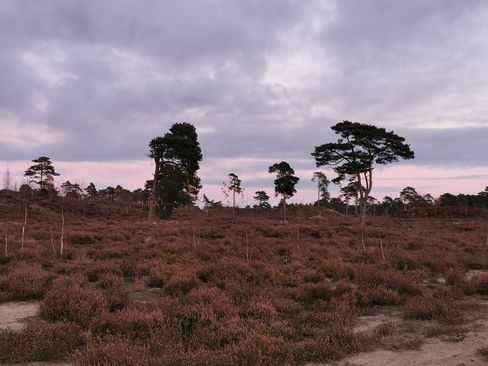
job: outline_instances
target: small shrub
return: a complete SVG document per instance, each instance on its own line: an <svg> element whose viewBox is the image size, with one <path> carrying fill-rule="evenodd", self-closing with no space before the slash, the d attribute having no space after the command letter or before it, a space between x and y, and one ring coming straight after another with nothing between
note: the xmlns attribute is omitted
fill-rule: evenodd
<svg viewBox="0 0 488 366"><path fill-rule="evenodd" d="M85 350L75 352L70 359L73 366L84 366L89 365L98 366L109 365L140 366L150 365L151 361L148 348L144 345L137 344L132 341L115 337L109 337L91 342Z"/></svg>
<svg viewBox="0 0 488 366"><path fill-rule="evenodd" d="M46 319L53 321L75 322L83 328L88 328L91 323L107 311L107 304L104 296L102 292L98 290L80 286L79 284L75 284L66 279L61 279L55 283L50 291L46 295L40 305L40 315Z"/></svg>
<svg viewBox="0 0 488 366"><path fill-rule="evenodd" d="M173 276L168 282L165 288L166 292L167 293L173 296L177 296L184 295L190 292L190 291L198 286L197 278L191 273L178 273Z"/></svg>
<svg viewBox="0 0 488 366"><path fill-rule="evenodd" d="M334 293L333 289L329 283L324 282L316 284L314 283L307 283L294 290L294 299L302 303L308 304L312 304L318 300L328 301L333 297Z"/></svg>
<svg viewBox="0 0 488 366"><path fill-rule="evenodd" d="M250 332L246 338L237 344L226 348L226 353L230 355L234 365L254 365L258 366L265 365L278 365L289 364L291 359L290 351L283 340L283 339Z"/></svg>
<svg viewBox="0 0 488 366"><path fill-rule="evenodd" d="M96 283L97 287L103 290L108 304L109 311L113 312L114 311L120 310L129 305L130 302L129 293L122 278L121 277L111 273L107 273L102 275Z"/></svg>
<svg viewBox="0 0 488 366"><path fill-rule="evenodd" d="M358 305L367 307L376 305L381 306L388 306L397 305L401 303L401 298L399 294L394 290L380 286L368 289L361 290L363 291L358 291L357 296Z"/></svg>
<svg viewBox="0 0 488 366"><path fill-rule="evenodd" d="M10 330L0 330L0 363L38 362L43 361L58 361L63 360L76 349L80 348L85 342L79 327L75 324L63 323L42 323L36 324L32 323L27 325L25 328L18 332L14 332Z"/></svg>
<svg viewBox="0 0 488 366"><path fill-rule="evenodd" d="M453 321L459 318L460 314L452 300L446 297L440 297L436 298L431 296L420 296L410 300L407 304L407 316L415 319L424 320L430 320L434 319L438 320Z"/></svg>
<svg viewBox="0 0 488 366"><path fill-rule="evenodd" d="M47 291L51 282L52 276L39 265L35 264L30 265L24 264L18 264L10 270L7 276L5 285L7 290L13 298L18 300L35 299L41 298Z"/></svg>
<svg viewBox="0 0 488 366"><path fill-rule="evenodd" d="M155 330L163 326L166 318L161 310L150 310L152 311L133 309L123 309L125 310L110 314L104 314L99 320L94 328L93 332L97 335L103 336L110 335L134 340L145 341L149 341Z"/></svg>
<svg viewBox="0 0 488 366"><path fill-rule="evenodd" d="M475 293L482 295L488 295L488 275L481 275L483 276L474 277L471 282L472 282L473 289Z"/></svg>
<svg viewBox="0 0 488 366"><path fill-rule="evenodd" d="M488 360L488 346L484 346L477 350L477 353L482 356L487 360Z"/></svg>
<svg viewBox="0 0 488 366"><path fill-rule="evenodd" d="M94 238L94 237L90 235L76 234L71 234L68 238L69 243L74 246L77 246L81 247L86 246L91 246L97 243L99 241Z"/></svg>

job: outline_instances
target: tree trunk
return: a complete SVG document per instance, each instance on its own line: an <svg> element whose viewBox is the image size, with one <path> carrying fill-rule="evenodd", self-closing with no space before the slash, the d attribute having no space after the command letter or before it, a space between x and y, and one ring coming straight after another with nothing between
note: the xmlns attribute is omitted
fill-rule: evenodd
<svg viewBox="0 0 488 366"><path fill-rule="evenodd" d="M283 209L284 219L284 223L287 223L286 206L287 206L286 202L286 198L284 196L283 198Z"/></svg>
<svg viewBox="0 0 488 366"><path fill-rule="evenodd" d="M64 248L64 229L65 223L64 214L64 210L62 207L61 216L62 222L60 240L60 256L62 256Z"/></svg>
<svg viewBox="0 0 488 366"><path fill-rule="evenodd" d="M4 247L5 251L5 257L8 257L8 228L9 227L5 226L5 249Z"/></svg>
<svg viewBox="0 0 488 366"><path fill-rule="evenodd" d="M148 215L148 221L150 222L154 221L156 207L157 197L157 186L159 174L159 170L160 166L159 163L160 162L155 159L155 170L151 192L151 195L149 200Z"/></svg>
<svg viewBox="0 0 488 366"><path fill-rule="evenodd" d="M25 205L24 216L24 222L22 228L21 245L21 249L23 252L24 246L25 234L25 230L27 222L27 204Z"/></svg>
<svg viewBox="0 0 488 366"><path fill-rule="evenodd" d="M54 239L52 227L52 226L51 222L49 225L50 228L50 232L51 244L54 256L56 256L56 251L54 243Z"/></svg>

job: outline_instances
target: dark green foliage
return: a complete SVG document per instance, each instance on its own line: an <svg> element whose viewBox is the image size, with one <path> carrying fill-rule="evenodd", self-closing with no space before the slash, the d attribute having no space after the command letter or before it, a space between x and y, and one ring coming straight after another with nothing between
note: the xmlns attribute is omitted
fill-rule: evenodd
<svg viewBox="0 0 488 366"><path fill-rule="evenodd" d="M315 172L314 172L313 176L312 181L317 183L317 205L320 205L322 201L326 205L330 199L330 194L328 188L330 181L325 174L319 171Z"/></svg>
<svg viewBox="0 0 488 366"><path fill-rule="evenodd" d="M203 198L203 203L205 208L209 208L222 207L222 205L221 201L217 201L209 199L204 193Z"/></svg>
<svg viewBox="0 0 488 366"><path fill-rule="evenodd" d="M36 183L39 187L40 193L47 193L55 191L54 184L54 176L60 176L55 170L49 157L42 156L37 159L31 161L36 164L30 166L25 172L24 175L31 178L31 182Z"/></svg>
<svg viewBox="0 0 488 366"><path fill-rule="evenodd" d="M271 208L271 205L269 203L269 195L264 191L256 191L255 194L254 198L257 202L256 206L255 204L254 207L255 208L260 208L267 209Z"/></svg>
<svg viewBox="0 0 488 366"><path fill-rule="evenodd" d="M287 162L283 161L279 163L276 163L269 167L269 173L277 173L277 178L274 182L276 195L282 195L284 199L292 197L296 192L295 185L298 183L299 179L298 177L294 176L295 172Z"/></svg>
<svg viewBox="0 0 488 366"><path fill-rule="evenodd" d="M229 178L229 182L227 185L224 181L223 184L223 192L226 197L227 197L232 194L232 203L233 213L234 215L235 204L235 200L236 194L243 194L244 189L241 186L242 181L239 178L235 173L229 173L228 178Z"/></svg>
<svg viewBox="0 0 488 366"><path fill-rule="evenodd" d="M79 184L75 183L71 183L69 180L61 184L62 193L63 193L65 197L75 199L79 199L82 197L83 193L82 189L80 188Z"/></svg>
<svg viewBox="0 0 488 366"><path fill-rule="evenodd" d="M356 122L344 121L330 127L333 131L341 136L339 140L335 143L329 143L318 146L312 154L316 160L317 166L334 165L334 171L341 176L350 175L366 172L371 169L374 163L379 164L387 164L398 161L399 158L408 159L414 159L414 154L408 144L404 143L405 139L393 133L393 131L388 132L383 128L379 128L375 126Z"/></svg>
<svg viewBox="0 0 488 366"><path fill-rule="evenodd" d="M406 143L404 138L397 135L392 131L388 132L383 128L379 128L375 126L356 122L343 121L330 128L341 137L334 143L327 143L316 147L312 155L315 159L317 167L331 165L338 176L333 180L336 184L347 179L349 183L356 186L362 219L364 220L367 208L367 200L373 184L372 170L374 164L388 164L403 159L414 159L414 153Z"/></svg>
<svg viewBox="0 0 488 366"><path fill-rule="evenodd" d="M87 194L89 198L96 198L98 195L98 191L95 185L92 182L84 189Z"/></svg>
<svg viewBox="0 0 488 366"><path fill-rule="evenodd" d="M155 169L154 178L150 184L151 190L151 200L149 210L150 219L156 211L162 216L168 216L177 207L194 202L201 186L200 179L196 174L199 168L199 163L202 159L201 149L198 140L198 136L193 125L184 122L174 124L164 136L159 136L151 140L149 145L150 149L150 156L155 162Z"/></svg>
<svg viewBox="0 0 488 366"><path fill-rule="evenodd" d="M282 198L280 203L283 207L283 218L285 222L287 221L286 216L286 199L292 197L296 192L295 185L299 182L299 177L294 176L295 172L287 162L282 161L281 163L276 163L269 167L269 173L276 173L277 177L274 182L275 188L275 192L276 196L281 194Z"/></svg>

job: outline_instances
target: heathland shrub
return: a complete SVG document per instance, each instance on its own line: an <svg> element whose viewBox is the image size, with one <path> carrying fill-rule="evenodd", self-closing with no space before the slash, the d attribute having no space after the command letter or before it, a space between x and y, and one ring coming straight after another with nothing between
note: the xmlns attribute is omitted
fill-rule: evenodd
<svg viewBox="0 0 488 366"><path fill-rule="evenodd" d="M120 310L129 305L130 301L129 294L127 289L123 280L120 276L111 273L101 274L99 280L94 284L99 288L103 290L107 301L109 311L113 312L114 311Z"/></svg>
<svg viewBox="0 0 488 366"><path fill-rule="evenodd" d="M200 287L189 292L184 301L189 304L197 304L206 306L212 311L216 319L221 319L234 317L238 314L239 308L234 303L228 294L221 290L215 287Z"/></svg>
<svg viewBox="0 0 488 366"><path fill-rule="evenodd" d="M152 365L147 345L137 344L132 341L126 339L115 337L106 337L106 338L93 341L89 343L87 348L81 351L75 352L70 359L73 366L103 366L110 365L116 366L120 365L129 366L143 366Z"/></svg>
<svg viewBox="0 0 488 366"><path fill-rule="evenodd" d="M454 321L460 316L459 312L451 298L444 296L439 297L427 296L419 296L408 301L406 311L407 316L415 319L424 320L432 320L432 319L448 321Z"/></svg>
<svg viewBox="0 0 488 366"><path fill-rule="evenodd" d="M108 274L114 274L120 277L123 275L119 267L116 263L106 262L102 262L100 263L88 263L86 271L86 277L88 281L93 282L99 281L102 276Z"/></svg>
<svg viewBox="0 0 488 366"><path fill-rule="evenodd" d="M397 305L401 303L401 297L397 291L381 286L376 287L363 289L356 292L357 296L357 300L358 306L375 306L373 305L384 306Z"/></svg>
<svg viewBox="0 0 488 366"><path fill-rule="evenodd" d="M184 272L182 273L178 273L171 277L167 284L165 288L165 292L173 296L178 296L185 295L198 286L197 278L193 273L189 272Z"/></svg>
<svg viewBox="0 0 488 366"><path fill-rule="evenodd" d="M41 298L49 288L52 277L50 273L42 268L40 265L34 264L29 265L23 263L19 263L12 267L7 275L5 283L6 289L13 298L18 300L35 299Z"/></svg>
<svg viewBox="0 0 488 366"><path fill-rule="evenodd" d="M28 324L22 331L15 332L8 330L0 330L0 363L12 363L42 361L54 361L63 360L76 349L82 346L85 341L80 329L77 325L68 323L43 323L35 324Z"/></svg>
<svg viewBox="0 0 488 366"><path fill-rule="evenodd" d="M299 302L306 304L313 304L315 301L320 300L329 301L334 295L334 291L331 285L326 282L321 283L306 283L295 289L294 294L294 299Z"/></svg>
<svg viewBox="0 0 488 366"><path fill-rule="evenodd" d="M480 275L482 276L474 277L471 282L474 292L481 295L488 295L488 275Z"/></svg>
<svg viewBox="0 0 488 366"><path fill-rule="evenodd" d="M94 334L101 336L114 336L147 342L157 333L158 329L164 327L166 318L162 311L157 309L149 310L141 309L126 309L113 313L106 313L100 317L93 330Z"/></svg>
<svg viewBox="0 0 488 366"><path fill-rule="evenodd" d="M46 319L53 321L75 322L83 328L88 328L92 322L100 317L103 313L107 311L107 303L103 293L99 290L87 287L83 287L76 283L72 283L70 279L64 278L55 282L51 290L47 293L40 306L40 315Z"/></svg>
<svg viewBox="0 0 488 366"><path fill-rule="evenodd" d="M290 351L285 342L282 338L269 336L264 335L250 331L247 336L247 337L237 344L227 347L225 353L231 356L233 366L234 365L254 365L258 366L263 365L280 365L289 364L291 359Z"/></svg>
<svg viewBox="0 0 488 366"><path fill-rule="evenodd" d="M310 362L319 361L326 362L338 359L349 353L356 352L358 349L357 340L352 330L344 328L340 326L338 326L319 332L316 336L291 345L291 351L297 361L304 362Z"/></svg>

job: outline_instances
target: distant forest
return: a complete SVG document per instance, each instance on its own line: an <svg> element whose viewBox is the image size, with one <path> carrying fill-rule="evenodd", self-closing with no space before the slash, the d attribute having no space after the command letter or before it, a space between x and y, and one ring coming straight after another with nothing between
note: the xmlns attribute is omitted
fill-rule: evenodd
<svg viewBox="0 0 488 366"><path fill-rule="evenodd" d="M3 184L3 190L15 192L25 199L34 198L43 198L51 199L58 197L75 200L98 200L128 207L136 206L147 209L150 196L150 187L140 188L131 191L119 185L102 188L97 188L92 182L83 188L77 183L72 183L68 180L63 182L58 188L53 184L55 176L59 175L55 170L53 163L46 157L40 157L33 160L34 165L29 168L26 172L36 171L40 174L27 173L25 178L35 178L21 185L13 184L11 174L8 170L4 173ZM471 209L488 209L488 186L477 194L457 194L445 193L436 198L429 194L421 195L412 187L406 187L400 191L398 197L385 196L381 201L371 196L368 199L367 215L375 216L404 215L405 213L420 214L426 210L439 209L445 207L456 208L460 210ZM337 197L331 197L327 189L319 184L318 189L318 199L306 204L288 204L292 207L307 206L317 206L333 210L345 215L358 215L358 199L355 191L343 186L340 193ZM255 204L244 208L249 208L264 210L273 208L268 201L270 197L265 191L257 191L254 196ZM231 172L229 184L223 186L223 191L226 196L233 194L232 186L238 184L238 195L243 190L242 183L235 174ZM222 202L213 200L203 194L202 207L209 209L223 207ZM34 167L39 164L44 165L43 170L38 170ZM274 208L282 207L281 200Z"/></svg>
<svg viewBox="0 0 488 366"><path fill-rule="evenodd" d="M330 127L338 136L337 141L317 146L311 154L315 160L317 168L328 167L337 175L331 179L322 171L315 171L311 179L317 186L317 199L307 205L334 210L341 214L359 216L363 225L365 215L433 215L442 215L438 208L449 207L463 210L466 216L469 209L488 209L488 186L481 192L475 195L445 193L436 198L429 194L421 195L412 187L404 187L396 198L386 196L380 201L372 196L374 166L390 164L403 159L414 159L414 153L404 139L393 132L372 125L355 122L343 121ZM12 185L10 171L5 172L4 190L19 191L19 196L25 199L36 196L52 199L57 196L78 200L101 200L115 202L128 208L135 204L147 210L149 221L156 216L167 217L177 208L183 206L195 206L202 186L198 174L199 164L203 157L195 128L190 122L174 123L167 133L152 139L149 144L149 156L154 162L155 169L152 179L148 179L144 187L131 191L119 185L99 189L92 183L85 187L67 180L56 188L53 177L60 176L49 157L41 156L33 160L32 165L25 170L25 182L19 187ZM288 162L282 161L271 165L267 171L274 176L274 195L281 198L277 206L281 208L286 223L286 206L298 206L286 203L296 192L295 186L300 179ZM223 182L222 191L226 197L231 198L233 215L236 207L236 196L243 195L245 186L234 171L227 175L227 182ZM269 192L257 190L254 194L255 204L245 208L271 209ZM210 199L204 193L202 201L204 208L209 209L223 206L222 202ZM336 197L331 197L328 186L332 183L340 186L340 194Z"/></svg>

